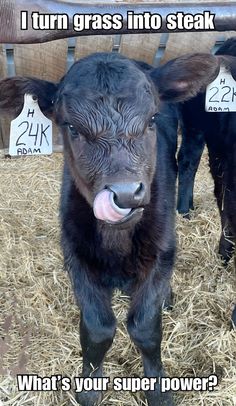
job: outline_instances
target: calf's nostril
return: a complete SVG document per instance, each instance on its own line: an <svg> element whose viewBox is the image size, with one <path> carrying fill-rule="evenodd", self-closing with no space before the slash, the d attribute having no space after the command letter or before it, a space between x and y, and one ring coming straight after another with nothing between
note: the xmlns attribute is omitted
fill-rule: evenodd
<svg viewBox="0 0 236 406"><path fill-rule="evenodd" d="M113 201L116 202L114 203L118 205L118 198L116 194L116 193L113 192Z"/></svg>
<svg viewBox="0 0 236 406"><path fill-rule="evenodd" d="M139 184L134 194L134 199L137 200L142 200L144 198L145 192L145 187L143 183L139 183Z"/></svg>

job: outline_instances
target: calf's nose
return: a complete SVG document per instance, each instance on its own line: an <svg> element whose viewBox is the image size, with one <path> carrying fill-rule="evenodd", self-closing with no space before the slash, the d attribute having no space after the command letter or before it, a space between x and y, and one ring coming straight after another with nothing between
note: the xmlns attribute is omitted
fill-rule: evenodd
<svg viewBox="0 0 236 406"><path fill-rule="evenodd" d="M143 183L135 182L128 182L126 183L115 183L108 186L107 185L107 189L108 189L114 193L114 201L116 205L122 208L135 208L141 206L143 202L145 194L145 187Z"/></svg>

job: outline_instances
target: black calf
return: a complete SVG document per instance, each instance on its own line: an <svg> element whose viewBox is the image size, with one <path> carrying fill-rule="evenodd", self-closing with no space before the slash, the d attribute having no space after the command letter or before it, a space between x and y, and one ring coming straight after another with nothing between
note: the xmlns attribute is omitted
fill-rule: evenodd
<svg viewBox="0 0 236 406"><path fill-rule="evenodd" d="M46 112L51 109L64 137L64 171L61 194L61 216L62 242L65 264L69 272L75 295L81 310L80 334L83 357L83 377L101 377L104 357L111 345L115 332L115 318L111 308L111 299L114 288L120 288L131 296L131 304L128 316L128 332L142 353L145 376L160 378L164 373L161 360L161 311L163 302L171 296L170 282L175 253L175 235L174 231L176 166L176 132L178 121L173 105L162 103L160 99L167 102L183 101L195 95L215 77L219 64L214 56L197 54L179 58L154 71L146 69L142 65L116 54L96 54L75 63L58 85L27 78L10 78L0 82L0 109L16 111L22 107L24 93L29 92L37 96L42 109ZM156 390L146 394L150 406L172 406L173 402L169 393L162 394L157 382ZM89 406L98 404L102 393L89 391L78 394L80 405Z"/></svg>
<svg viewBox="0 0 236 406"><path fill-rule="evenodd" d="M219 253L226 265L235 251L236 233L236 113L232 112L221 112L217 113L205 112L205 93L201 93L194 98L186 102L179 106L180 115L183 134L183 142L178 156L179 168L179 187L178 212L188 214L189 210L193 208L193 188L194 178L205 142L206 142L209 154L209 161L211 173L214 180L214 190L221 219L221 223L222 229L219 246ZM217 52L216 55L227 55L236 56L236 38L231 38L224 43ZM231 66L231 73L236 80L236 67L234 59L232 57ZM232 318L236 326L236 310L234 310Z"/></svg>

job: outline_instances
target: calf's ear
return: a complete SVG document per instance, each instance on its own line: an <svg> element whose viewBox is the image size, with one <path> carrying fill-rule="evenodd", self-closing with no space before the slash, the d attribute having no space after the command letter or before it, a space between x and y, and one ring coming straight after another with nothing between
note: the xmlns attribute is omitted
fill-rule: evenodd
<svg viewBox="0 0 236 406"><path fill-rule="evenodd" d="M34 78L20 77L16 76L16 77L7 78L0 81L0 112L8 113L16 116L20 113L23 107L24 103L24 95L27 93L37 97L41 110L47 115L51 115L53 108L53 103L56 93L57 89L57 85L51 82L46 81Z"/></svg>
<svg viewBox="0 0 236 406"><path fill-rule="evenodd" d="M158 90L158 93L161 100L171 102L178 102L183 101L195 96L200 92L205 90L206 86L214 80L219 71L220 62L218 58L209 54L200 53L196 54L188 54L170 61L164 65L151 71L151 77Z"/></svg>

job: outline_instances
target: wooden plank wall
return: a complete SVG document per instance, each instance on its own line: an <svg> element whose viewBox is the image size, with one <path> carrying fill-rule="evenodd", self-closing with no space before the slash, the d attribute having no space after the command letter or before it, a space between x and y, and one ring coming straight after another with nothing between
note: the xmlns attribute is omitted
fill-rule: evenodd
<svg viewBox="0 0 236 406"><path fill-rule="evenodd" d="M15 45L13 49L14 57L14 67L16 75L24 75L33 76L57 82L63 76L67 68L68 46L68 39L42 44L26 45ZM108 52L116 50L129 57L144 61L151 64L155 61L155 57L161 42L161 34L131 34L114 37L109 35L107 36L99 36L77 37L74 41L75 45L74 52L74 59L76 60L92 53L101 51ZM169 34L168 39L162 57L159 58L161 63L185 53L198 52L210 52L215 44L216 40L223 37L227 38L236 34L231 32L225 33L212 32L194 33L177 33ZM9 142L9 121L2 115L0 118L0 149L7 149ZM4 46L0 46L0 77L6 77L8 71L6 54ZM61 141L56 129L54 127L54 144L60 144Z"/></svg>
<svg viewBox="0 0 236 406"><path fill-rule="evenodd" d="M120 52L125 55L131 58L144 61L152 65L157 50L159 46L160 42L161 34L142 34L138 35L138 39L136 34L125 34L121 36L120 48Z"/></svg>

